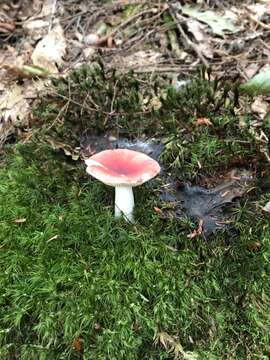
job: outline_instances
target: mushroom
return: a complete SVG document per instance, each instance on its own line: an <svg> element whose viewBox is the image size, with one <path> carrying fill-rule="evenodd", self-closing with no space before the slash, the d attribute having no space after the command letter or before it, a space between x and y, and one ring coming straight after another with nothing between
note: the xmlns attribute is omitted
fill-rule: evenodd
<svg viewBox="0 0 270 360"><path fill-rule="evenodd" d="M158 162L143 153L126 149L116 149L114 150L105 150L100 152L85 160L87 167L86 171L93 177L110 186L115 187L115 217L118 218L123 214L124 218L129 222L133 222L133 212L134 204L133 187L138 186L151 179L159 173L160 169Z"/></svg>

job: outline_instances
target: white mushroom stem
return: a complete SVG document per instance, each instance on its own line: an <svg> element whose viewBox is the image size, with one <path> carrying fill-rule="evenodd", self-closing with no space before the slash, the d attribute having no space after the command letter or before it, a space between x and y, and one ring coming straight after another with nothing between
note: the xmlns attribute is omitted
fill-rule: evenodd
<svg viewBox="0 0 270 360"><path fill-rule="evenodd" d="M121 185L119 186L115 186L115 217L118 218L122 216L123 215L126 221L133 223L134 220L133 217L134 199L132 186L127 186Z"/></svg>

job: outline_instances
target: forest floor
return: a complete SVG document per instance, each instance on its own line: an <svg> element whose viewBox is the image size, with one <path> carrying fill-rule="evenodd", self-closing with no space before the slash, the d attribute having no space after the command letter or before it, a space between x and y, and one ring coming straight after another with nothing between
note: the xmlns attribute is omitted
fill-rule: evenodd
<svg viewBox="0 0 270 360"><path fill-rule="evenodd" d="M267 95L245 93L240 85L269 68L270 8L267 2L210 1L195 5L195 1L182 2L120 1L107 2L93 1L23 1L2 3L0 7L0 109L1 113L0 132L1 155L0 178L0 303L0 359L8 359L210 359L268 359L270 355L269 337L270 331L270 234L269 215L270 181L268 140L270 135L269 99ZM145 152L160 162L163 171L152 182L135 189L135 224L129 224L122 219L115 221L113 212L114 190L86 175L84 159L101 150L118 146Z"/></svg>

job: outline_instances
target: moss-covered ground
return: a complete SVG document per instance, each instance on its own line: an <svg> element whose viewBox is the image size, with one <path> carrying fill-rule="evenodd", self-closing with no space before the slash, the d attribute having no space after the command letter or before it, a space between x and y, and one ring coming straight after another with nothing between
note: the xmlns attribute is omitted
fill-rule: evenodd
<svg viewBox="0 0 270 360"><path fill-rule="evenodd" d="M113 74L94 80L84 71L70 80L55 84L57 94L43 102L35 112L40 129L29 143L6 147L6 153L0 172L0 303L0 359L174 359L268 359L270 354L269 336L270 318L270 232L269 217L260 208L270 197L267 166L251 129L249 115L239 117L233 110L237 102L237 93L224 94L225 85L208 84L205 80L197 80L179 93L152 83L150 88L144 80L134 80L131 75L120 76ZM204 176L214 176L236 166L241 166L256 173L254 191L235 204L233 230L219 232L206 239L199 237L192 240L186 236L197 226L187 218L167 220L161 219L154 207L163 207L153 188L142 186L136 190L136 223L132 225L113 219L113 190L87 176L83 162L71 160L60 151L53 150L43 140L49 135L60 141L76 146L82 130L87 128L96 133L103 131L116 131L123 135L137 136L144 133L153 136L162 136L165 143L163 161L181 180L197 182ZM195 126L194 121L199 117L206 117L212 121L212 126ZM75 88L79 92L73 96Z"/></svg>

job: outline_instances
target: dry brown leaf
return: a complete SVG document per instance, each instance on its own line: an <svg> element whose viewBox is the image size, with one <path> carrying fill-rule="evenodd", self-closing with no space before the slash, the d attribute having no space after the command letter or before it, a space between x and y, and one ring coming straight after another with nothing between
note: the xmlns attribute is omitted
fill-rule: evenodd
<svg viewBox="0 0 270 360"><path fill-rule="evenodd" d="M176 336L172 336L166 332L162 331L158 333L154 343L156 345L159 343L164 347L165 351L174 355L174 359L194 360L198 360L198 356L196 353L192 352L185 352L182 346L179 341L178 337Z"/></svg>
<svg viewBox="0 0 270 360"><path fill-rule="evenodd" d="M270 4L268 0L264 2L257 2L256 4L248 5L247 8L254 19L259 20L259 21L263 19L263 17L270 14Z"/></svg>
<svg viewBox="0 0 270 360"><path fill-rule="evenodd" d="M13 32L15 29L15 24L13 23L4 22L0 22L0 32L5 33Z"/></svg>
<svg viewBox="0 0 270 360"><path fill-rule="evenodd" d="M30 112L30 108L28 103L23 95L23 88L18 85L15 85L9 89L4 92L0 97L0 115L1 113L0 122L0 144L3 144L9 136L13 133L16 126L25 126L28 122L28 117Z"/></svg>
<svg viewBox="0 0 270 360"><path fill-rule="evenodd" d="M189 32L191 32L198 43L199 42L203 41L206 39L206 35L204 30L205 26L195 19L189 18L187 21L187 25Z"/></svg>
<svg viewBox="0 0 270 360"><path fill-rule="evenodd" d="M80 352L82 349L82 344L83 340L80 338L75 338L72 342L72 349L78 352Z"/></svg>
<svg viewBox="0 0 270 360"><path fill-rule="evenodd" d="M213 126L212 122L207 118L197 118L194 122L194 124L199 126L204 125L209 126Z"/></svg>
<svg viewBox="0 0 270 360"><path fill-rule="evenodd" d="M55 6L55 0L43 0L42 3L42 9L39 15L39 17L50 17L52 13Z"/></svg>
<svg viewBox="0 0 270 360"><path fill-rule="evenodd" d="M42 1L42 10L37 12L37 13L30 17L25 21L23 23L23 27L28 33L29 37L27 38L30 42L35 43L46 35L50 26L51 19L51 15L53 11L54 7L54 1L56 0L44 0L46 1ZM41 5L37 7L41 7Z"/></svg>
<svg viewBox="0 0 270 360"><path fill-rule="evenodd" d="M193 239L201 235L203 231L203 221L201 218L199 221L198 228L193 230L194 231L190 234L186 236L188 237L186 238Z"/></svg>
<svg viewBox="0 0 270 360"><path fill-rule="evenodd" d="M262 245L261 241L257 240L252 241L248 242L247 246L250 251L255 251L259 250Z"/></svg>
<svg viewBox="0 0 270 360"><path fill-rule="evenodd" d="M83 52L84 58L89 60L95 53L96 51L96 49L92 47L87 47L83 49Z"/></svg>
<svg viewBox="0 0 270 360"><path fill-rule="evenodd" d="M155 206L154 209L154 210L158 215L163 216L163 212L160 208Z"/></svg>
<svg viewBox="0 0 270 360"><path fill-rule="evenodd" d="M29 59L29 55L27 51L24 51L18 55L18 51L14 47L7 45L9 46L6 46L1 63L1 67L3 68L7 67L10 68L21 68Z"/></svg>
<svg viewBox="0 0 270 360"><path fill-rule="evenodd" d="M162 54L158 52L149 50L147 51L142 50L129 55L122 59L122 61L124 61L125 66L131 67L136 65L143 66L152 65L154 66L158 64L162 57Z"/></svg>
<svg viewBox="0 0 270 360"><path fill-rule="evenodd" d="M211 38L207 32L207 26L196 19L189 17L186 22L189 32L191 32L197 42L197 46L199 50L205 57L210 59L213 58L213 47L211 43Z"/></svg>
<svg viewBox="0 0 270 360"><path fill-rule="evenodd" d="M197 47L199 50L206 58L211 59L213 58L213 50L211 45L206 42L202 42L198 44L197 43Z"/></svg>
<svg viewBox="0 0 270 360"><path fill-rule="evenodd" d="M42 29L46 27L47 29L49 26L49 21L47 21L39 19L35 19L28 21L23 24L23 28L24 28L29 31L33 31L34 30L36 31Z"/></svg>
<svg viewBox="0 0 270 360"><path fill-rule="evenodd" d="M156 111L160 109L162 106L162 104L159 98L158 97L153 97L150 101L149 103L149 107L154 110Z"/></svg>
<svg viewBox="0 0 270 360"><path fill-rule="evenodd" d="M62 143L56 140L51 137L46 137L46 139L51 145L53 149L58 150L62 150L65 154L66 156L70 156L73 160L77 161L78 160L80 156L79 151L76 151L78 150L72 148L70 145Z"/></svg>
<svg viewBox="0 0 270 360"><path fill-rule="evenodd" d="M57 25L53 30L40 41L38 43L32 55L32 60L34 65L39 66L47 70L52 73L58 73L58 67L56 66L61 66L63 63L63 57L66 52L66 41L64 36L64 32L61 26Z"/></svg>
<svg viewBox="0 0 270 360"><path fill-rule="evenodd" d="M51 85L50 80L44 79L37 79L34 81L25 82L25 86L23 90L24 98L26 99L30 99L32 100L42 93L43 94L48 92L48 85Z"/></svg>
<svg viewBox="0 0 270 360"><path fill-rule="evenodd" d="M11 120L15 126L19 120L20 124L22 120L28 116L29 110L29 106L27 101L25 100L22 87L18 85L14 85L14 86L7 90L0 98L0 106L1 120L5 122ZM1 132L1 127L0 130Z"/></svg>
<svg viewBox="0 0 270 360"><path fill-rule="evenodd" d="M0 98L0 144L4 143L8 137L13 133L16 127L18 132L20 127L24 127L28 126L29 122L30 109L30 105L37 96L39 94L45 89L45 80L40 80L32 81L25 80L23 86L15 85L4 91ZM32 135L27 134L27 138Z"/></svg>
<svg viewBox="0 0 270 360"><path fill-rule="evenodd" d="M255 100L251 105L251 108L253 112L258 114L261 119L264 119L266 115L270 112L270 106L269 102L266 101L263 96L258 96Z"/></svg>

